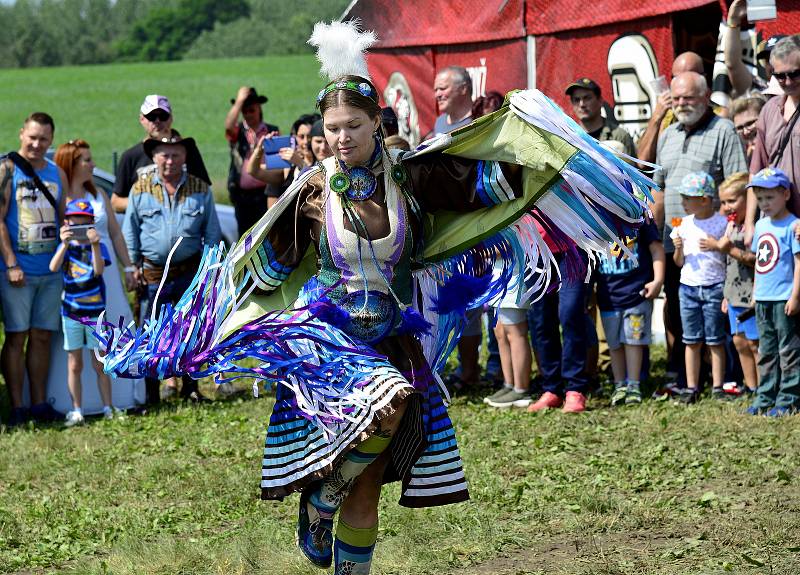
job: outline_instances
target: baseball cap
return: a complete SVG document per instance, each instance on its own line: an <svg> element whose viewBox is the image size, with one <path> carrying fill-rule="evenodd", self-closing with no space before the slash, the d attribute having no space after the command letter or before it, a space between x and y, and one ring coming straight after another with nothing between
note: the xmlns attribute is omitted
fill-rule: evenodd
<svg viewBox="0 0 800 575"><path fill-rule="evenodd" d="M787 35L779 34L771 37L769 39L763 40L758 44L756 51L756 59L764 59L768 57L775 46L777 42L786 37Z"/></svg>
<svg viewBox="0 0 800 575"><path fill-rule="evenodd" d="M573 90L579 88L590 90L594 92L598 97L601 95L601 90L599 85L594 81L586 77L576 80L567 86L565 90L565 94L570 95Z"/></svg>
<svg viewBox="0 0 800 575"><path fill-rule="evenodd" d="M683 178L678 190L681 195L693 197L710 197L714 195L716 185L712 177L707 172L696 172L688 174Z"/></svg>
<svg viewBox="0 0 800 575"><path fill-rule="evenodd" d="M768 167L763 169L756 174L747 186L749 188L753 187L770 188L782 187L790 190L791 184L786 174L780 169Z"/></svg>
<svg viewBox="0 0 800 575"><path fill-rule="evenodd" d="M167 97L155 94L151 94L146 96L140 108L141 114L146 115L155 110L160 109L171 115L171 107Z"/></svg>
<svg viewBox="0 0 800 575"><path fill-rule="evenodd" d="M90 202L84 199L78 199L68 202L66 209L65 216L86 216L94 218L94 212Z"/></svg>

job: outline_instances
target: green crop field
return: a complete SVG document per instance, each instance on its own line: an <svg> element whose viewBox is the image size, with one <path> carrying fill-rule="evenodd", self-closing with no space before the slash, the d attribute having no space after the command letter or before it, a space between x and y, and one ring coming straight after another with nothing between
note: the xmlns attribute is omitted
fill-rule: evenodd
<svg viewBox="0 0 800 575"><path fill-rule="evenodd" d="M55 145L80 137L90 143L98 166L111 172L113 151L120 154L144 136L138 120L139 108L145 95L155 93L166 95L173 106L174 126L185 136L191 136L196 139L214 183L218 198L223 198L229 159L228 146L224 136L224 118L240 85L252 85L270 98L264 107L266 120L288 133L292 123L300 114L313 112L316 95L322 84L316 59L310 56L290 56L52 68L0 70L0 151L7 151L18 147L17 135L23 119L32 111L46 111L54 117L56 124Z"/></svg>

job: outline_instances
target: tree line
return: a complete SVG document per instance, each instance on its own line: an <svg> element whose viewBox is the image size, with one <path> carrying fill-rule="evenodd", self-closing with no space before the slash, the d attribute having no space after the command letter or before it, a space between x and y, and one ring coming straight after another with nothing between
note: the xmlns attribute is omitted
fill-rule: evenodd
<svg viewBox="0 0 800 575"><path fill-rule="evenodd" d="M302 53L311 51L306 41L314 22L340 17L349 0L293 0L289 2L272 0L17 0L11 4L0 4L0 22L4 31L0 36L0 67L10 68L73 65L136 61L154 61Z"/></svg>

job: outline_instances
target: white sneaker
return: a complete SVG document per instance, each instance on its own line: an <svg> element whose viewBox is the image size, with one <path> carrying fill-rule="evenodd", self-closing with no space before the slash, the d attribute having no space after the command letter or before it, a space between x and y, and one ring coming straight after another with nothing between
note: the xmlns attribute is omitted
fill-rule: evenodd
<svg viewBox="0 0 800 575"><path fill-rule="evenodd" d="M78 411L72 410L67 413L64 425L67 427L71 427L76 425L80 425L84 423L84 418L82 414Z"/></svg>
<svg viewBox="0 0 800 575"><path fill-rule="evenodd" d="M103 418L107 420L111 420L120 416L125 415L123 411L115 407L103 407Z"/></svg>

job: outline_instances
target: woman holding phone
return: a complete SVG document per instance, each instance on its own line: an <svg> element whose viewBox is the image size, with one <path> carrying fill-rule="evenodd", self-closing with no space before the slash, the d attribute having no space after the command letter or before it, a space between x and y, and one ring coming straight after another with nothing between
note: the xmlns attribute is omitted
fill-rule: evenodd
<svg viewBox="0 0 800 575"><path fill-rule="evenodd" d="M248 160L246 170L249 175L269 184L266 191L268 208L274 204L283 192L300 173L314 164L314 157L311 152L310 141L310 132L313 124L321 117L317 114L304 114L297 119L292 126L291 137L289 145L278 149L277 155L284 163L284 167L270 168L265 157L265 143L272 139L276 134L265 134L260 137L252 154Z"/></svg>

